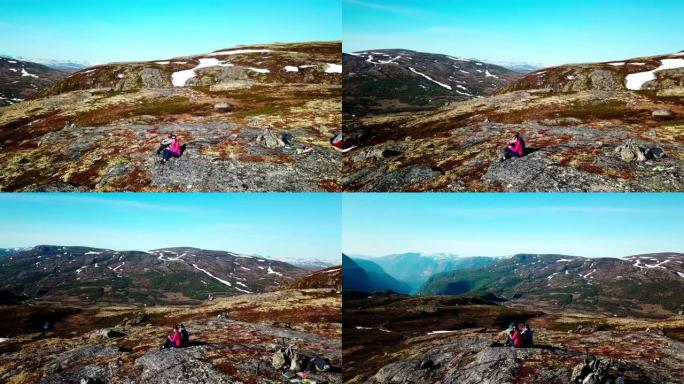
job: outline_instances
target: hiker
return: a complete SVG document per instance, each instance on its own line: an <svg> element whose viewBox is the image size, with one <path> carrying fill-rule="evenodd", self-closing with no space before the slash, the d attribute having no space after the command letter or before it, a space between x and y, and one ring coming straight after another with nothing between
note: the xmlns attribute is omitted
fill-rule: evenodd
<svg viewBox="0 0 684 384"><path fill-rule="evenodd" d="M511 322L508 327L508 328L503 331L500 332L498 336L504 339L504 345L507 346L512 346L511 335L511 333L514 329L514 324L515 323Z"/></svg>
<svg viewBox="0 0 684 384"><path fill-rule="evenodd" d="M516 132L507 146L504 150L502 154L499 155L500 160L503 161L510 158L515 157L523 157L525 149L525 144L519 132Z"/></svg>
<svg viewBox="0 0 684 384"><path fill-rule="evenodd" d="M174 135L170 135L169 138L173 140L168 145L162 152L162 157L161 164L166 163L171 157L178 158L181 156L181 149L180 140Z"/></svg>
<svg viewBox="0 0 684 384"><path fill-rule="evenodd" d="M344 142L342 134L342 132L341 132L336 135L330 139L330 143L333 147L336 150L343 153L347 152L355 148L355 146L344 148Z"/></svg>
<svg viewBox="0 0 684 384"><path fill-rule="evenodd" d="M178 348L182 346L183 344L182 336L180 332L179 331L179 327L178 325L174 325L172 335L168 336L165 342L161 347L160 349L171 348Z"/></svg>
<svg viewBox="0 0 684 384"><path fill-rule="evenodd" d="M183 323L181 323L180 326L180 331L182 339L182 343L184 346L188 346L190 342L189 339L189 333L186 329Z"/></svg>
<svg viewBox="0 0 684 384"><path fill-rule="evenodd" d="M170 134L170 135L162 140L159 147L156 152L157 154L161 154L162 153L164 149L168 148L175 138L176 137L172 134Z"/></svg>
<svg viewBox="0 0 684 384"><path fill-rule="evenodd" d="M514 329L511 333L511 339L513 346L512 344L513 347L518 348L523 347L523 340L522 335L519 329L518 325L515 325Z"/></svg>
<svg viewBox="0 0 684 384"><path fill-rule="evenodd" d="M523 342L523 346L526 347L532 347L533 345L533 335L534 331L532 330L531 329L529 323L525 323L525 327L521 334Z"/></svg>

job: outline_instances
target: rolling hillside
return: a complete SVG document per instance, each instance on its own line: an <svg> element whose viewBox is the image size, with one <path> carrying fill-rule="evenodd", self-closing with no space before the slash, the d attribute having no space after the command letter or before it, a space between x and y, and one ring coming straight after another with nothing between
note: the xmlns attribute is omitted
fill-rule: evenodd
<svg viewBox="0 0 684 384"><path fill-rule="evenodd" d="M457 101L480 97L494 92L521 75L504 67L475 60L459 58L447 55L427 53L401 49L382 49L344 54L344 102L343 109L346 116L374 113L429 110Z"/></svg>
<svg viewBox="0 0 684 384"><path fill-rule="evenodd" d="M146 251L119 251L81 247L49 246L44 245L16 252L0 260L0 290L24 296L34 302L59 302L77 305L114 303L140 305L195 303L219 296L228 296L247 293L258 293L286 286L307 272L283 262L229 252L204 250L193 248L169 248Z"/></svg>
<svg viewBox="0 0 684 384"><path fill-rule="evenodd" d="M517 304L528 305L538 308L571 309L611 315L667 316L684 309L684 299L678 293L684 289L684 254L674 253L661 253L633 256L622 259L614 258L589 258L559 255L520 254L488 266L439 274L430 278L420 290L421 295L454 295L490 292L508 299Z"/></svg>

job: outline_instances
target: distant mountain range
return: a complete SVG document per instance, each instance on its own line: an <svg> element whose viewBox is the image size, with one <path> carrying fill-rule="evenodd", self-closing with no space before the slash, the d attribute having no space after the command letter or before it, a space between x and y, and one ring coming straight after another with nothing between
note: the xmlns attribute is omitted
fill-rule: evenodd
<svg viewBox="0 0 684 384"><path fill-rule="evenodd" d="M118 251L96 248L41 245L28 249L6 252L0 259L0 291L8 291L15 295L26 297L32 300L82 304L107 303L125 303L130 304L195 303L212 297L262 292L287 286L298 278L306 275L307 271L284 262L231 252L207 250L185 247L154 249L150 251Z"/></svg>
<svg viewBox="0 0 684 384"><path fill-rule="evenodd" d="M34 96L43 88L68 75L66 72L46 66L42 64L6 57L0 57L0 107L14 104L25 100Z"/></svg>
<svg viewBox="0 0 684 384"><path fill-rule="evenodd" d="M63 72L71 73L86 68L90 66L90 64L86 62L73 61L65 60L43 59L38 59L24 58L20 56L18 59L32 62L44 65L51 68L56 69Z"/></svg>
<svg viewBox="0 0 684 384"><path fill-rule="evenodd" d="M496 91L521 75L517 72L502 66L471 59L465 59L447 55L419 52L403 49L382 49L343 54L344 112L348 115L361 115L373 112L389 112L433 109L453 101L460 101L488 95Z"/></svg>
<svg viewBox="0 0 684 384"><path fill-rule="evenodd" d="M343 254L343 260L342 264L343 270L343 289L346 291L358 291L371 292L389 290L399 293L410 293L411 287L407 284L397 280L384 272L381 267L374 263L366 260L358 259L355 260Z"/></svg>
<svg viewBox="0 0 684 384"><path fill-rule="evenodd" d="M499 258L491 257L461 257L456 255L444 254L402 253L373 258L355 257L355 261L363 267L362 261L366 261L381 267L383 271L392 277L407 284L411 287L411 292L415 292L433 275L444 272L488 265L495 262Z"/></svg>
<svg viewBox="0 0 684 384"><path fill-rule="evenodd" d="M420 295L448 295L492 293L521 304L559 308L567 308L618 315L646 313L667 315L684 309L684 297L680 293L684 291L684 253L657 253L632 256L621 259L615 258L593 258L559 255L537 254L519 254L507 259L502 259L490 265L463 270L456 270L433 275L420 289Z"/></svg>

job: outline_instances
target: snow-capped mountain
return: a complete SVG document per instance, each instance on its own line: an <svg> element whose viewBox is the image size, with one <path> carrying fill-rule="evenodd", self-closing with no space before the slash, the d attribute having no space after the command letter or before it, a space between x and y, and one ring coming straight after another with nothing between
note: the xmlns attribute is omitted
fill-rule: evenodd
<svg viewBox="0 0 684 384"><path fill-rule="evenodd" d="M119 251L86 247L56 246L43 245L15 252L0 259L0 289L38 300L45 300L86 303L134 303L138 304L175 303L191 303L211 297L251 293L258 293L286 286L297 278L305 275L306 271L284 262L231 252L206 250L187 247L165 248L146 251Z"/></svg>
<svg viewBox="0 0 684 384"><path fill-rule="evenodd" d="M382 49L343 54L344 71L345 113L352 114L362 114L375 111L380 112L409 110L432 109L453 101L465 100L491 94L521 75L505 67L472 59L466 59L448 55L418 52L404 49Z"/></svg>
<svg viewBox="0 0 684 384"><path fill-rule="evenodd" d="M17 103L34 96L42 89L67 75L66 73L37 63L11 58L3 55L0 59L0 107Z"/></svg>
<svg viewBox="0 0 684 384"><path fill-rule="evenodd" d="M684 291L684 253L655 253L619 258L592 258L561 255L519 254L484 266L463 270L456 270L432 276L420 289L420 293L426 295L461 294L479 294L488 292L510 299L556 307L606 312L612 314L623 314L644 312L668 314L684 309L684 297L678 293Z"/></svg>
<svg viewBox="0 0 684 384"><path fill-rule="evenodd" d="M28 61L44 65L50 68L52 68L63 72L70 73L86 68L91 65L90 63L82 61L65 60L45 59L25 58L20 56L17 58L24 61Z"/></svg>

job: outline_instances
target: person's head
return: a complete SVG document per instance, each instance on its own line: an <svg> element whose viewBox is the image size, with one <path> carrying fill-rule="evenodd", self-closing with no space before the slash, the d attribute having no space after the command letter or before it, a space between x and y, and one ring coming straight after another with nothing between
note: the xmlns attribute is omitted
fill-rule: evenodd
<svg viewBox="0 0 684 384"><path fill-rule="evenodd" d="M519 331L519 326L517 323L514 328L515 331Z"/></svg>
<svg viewBox="0 0 684 384"><path fill-rule="evenodd" d="M185 327L183 323L180 323L180 329L185 329Z"/></svg>
<svg viewBox="0 0 684 384"><path fill-rule="evenodd" d="M529 323L525 323L525 329L528 329L529 331L530 327Z"/></svg>
<svg viewBox="0 0 684 384"><path fill-rule="evenodd" d="M520 134L519 132L515 132L513 135L513 139L518 140L520 139Z"/></svg>
<svg viewBox="0 0 684 384"><path fill-rule="evenodd" d="M174 140L176 139L176 135L174 134L169 134L169 136L167 136L171 139L175 139Z"/></svg>
<svg viewBox="0 0 684 384"><path fill-rule="evenodd" d="M178 325L174 325L173 328L174 331L178 331L179 330L179 326Z"/></svg>

